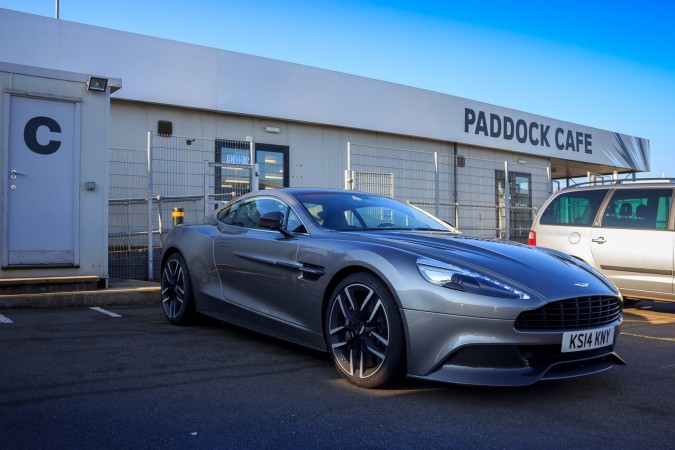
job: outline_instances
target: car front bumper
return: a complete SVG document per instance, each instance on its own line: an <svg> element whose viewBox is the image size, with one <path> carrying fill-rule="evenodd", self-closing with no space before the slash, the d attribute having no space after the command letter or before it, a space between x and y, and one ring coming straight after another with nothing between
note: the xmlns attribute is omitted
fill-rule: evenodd
<svg viewBox="0 0 675 450"><path fill-rule="evenodd" d="M516 331L513 319L480 318L403 309L402 314L406 325L408 341L408 374L412 377L444 382L473 385L504 386L522 386L532 384L540 380L570 378L598 373L617 365L625 364L614 350L621 323L620 319L603 327L614 326L614 340L607 346L575 352L561 352L564 330L546 331Z"/></svg>

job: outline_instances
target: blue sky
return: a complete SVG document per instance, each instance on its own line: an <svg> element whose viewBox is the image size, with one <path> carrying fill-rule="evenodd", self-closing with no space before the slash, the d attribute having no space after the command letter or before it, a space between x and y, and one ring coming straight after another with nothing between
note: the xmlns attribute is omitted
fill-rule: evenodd
<svg viewBox="0 0 675 450"><path fill-rule="evenodd" d="M663 1L505 1L351 0L330 1L200 0L187 1L159 0L102 2L98 12L94 2L81 0L60 0L61 19L138 33L309 65L427 89L649 139L651 146L651 175L675 177L675 2ZM55 0L0 0L0 7L51 17L55 15Z"/></svg>

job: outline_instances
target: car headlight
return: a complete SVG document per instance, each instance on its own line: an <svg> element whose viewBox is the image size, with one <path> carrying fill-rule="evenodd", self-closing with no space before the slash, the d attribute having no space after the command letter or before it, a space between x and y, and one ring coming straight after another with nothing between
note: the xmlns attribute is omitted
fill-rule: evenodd
<svg viewBox="0 0 675 450"><path fill-rule="evenodd" d="M430 283L447 288L482 295L509 298L526 300L531 298L529 295L502 282L462 267L425 258L421 258L417 260L417 267L423 277Z"/></svg>

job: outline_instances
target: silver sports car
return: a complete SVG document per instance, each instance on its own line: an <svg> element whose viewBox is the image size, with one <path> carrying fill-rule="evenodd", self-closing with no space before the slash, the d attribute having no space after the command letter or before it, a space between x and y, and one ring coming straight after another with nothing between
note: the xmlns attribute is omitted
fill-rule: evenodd
<svg viewBox="0 0 675 450"><path fill-rule="evenodd" d="M170 323L183 324L197 312L273 336L328 352L341 376L357 386L375 388L394 384L406 376L452 383L505 386L529 385L543 379L569 378L603 371L623 362L614 350L622 318L623 299L616 288L596 270L560 252L503 241L464 237L451 226L413 206L372 194L326 189L261 190L237 198L207 216L202 224L174 226L166 242L161 265L161 291L163 310Z"/></svg>

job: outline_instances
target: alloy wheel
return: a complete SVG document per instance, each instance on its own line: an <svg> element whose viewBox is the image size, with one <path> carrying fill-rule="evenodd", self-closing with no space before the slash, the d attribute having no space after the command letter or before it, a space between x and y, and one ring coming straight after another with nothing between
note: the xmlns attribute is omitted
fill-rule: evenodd
<svg viewBox="0 0 675 450"><path fill-rule="evenodd" d="M176 258L171 258L166 264L163 271L161 283L162 301L165 314L170 319L177 319L185 305L185 298L186 288L185 273L181 262Z"/></svg>
<svg viewBox="0 0 675 450"><path fill-rule="evenodd" d="M386 309L382 300L375 290L365 284L355 283L347 285L339 291L331 306L328 325L329 345L337 365L348 376L357 379L366 379L376 374L385 362L389 346L390 334L390 325Z"/></svg>

